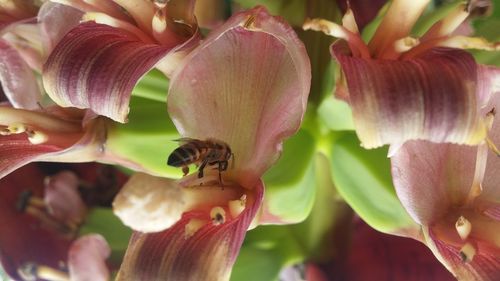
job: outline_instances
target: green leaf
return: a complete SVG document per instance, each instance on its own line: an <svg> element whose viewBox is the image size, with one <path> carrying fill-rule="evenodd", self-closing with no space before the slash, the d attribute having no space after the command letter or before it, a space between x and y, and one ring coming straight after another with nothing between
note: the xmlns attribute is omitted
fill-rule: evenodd
<svg viewBox="0 0 500 281"><path fill-rule="evenodd" d="M291 223L303 221L309 213L312 207L314 199L314 179L313 158L315 147L315 140L306 130L300 130L299 132L284 143L283 152L278 162L269 170L265 174L263 178L266 188L266 194L265 199L270 212L274 215L279 217L284 221Z"/></svg>
<svg viewBox="0 0 500 281"><path fill-rule="evenodd" d="M496 5L495 14L487 18L483 18L479 19L474 22L475 32L475 36L483 37L492 42L500 41L500 33L497 31L500 26L500 1L496 1ZM474 56L477 62L483 64L493 65L500 66L500 52L496 51L489 51L471 50L471 52Z"/></svg>
<svg viewBox="0 0 500 281"><path fill-rule="evenodd" d="M314 163L315 169L315 184L312 188L316 189L314 205L307 219L299 224L289 226L302 246L304 253L308 259L321 259L331 254L334 250L332 238L335 234L335 226L339 224L343 225L352 218L352 211L338 195L333 183L330 171L330 166L329 159L322 153L315 153Z"/></svg>
<svg viewBox="0 0 500 281"><path fill-rule="evenodd" d="M166 103L167 95L169 85L169 80L165 77L163 73L156 69L153 69L146 74L138 83L134 88L131 95Z"/></svg>
<svg viewBox="0 0 500 281"><path fill-rule="evenodd" d="M424 15L420 17L414 26L411 33L415 36L422 36L432 25L446 16L459 5L463 4L463 1L458 1L456 0L452 2L442 5L435 9L428 10Z"/></svg>
<svg viewBox="0 0 500 281"><path fill-rule="evenodd" d="M169 155L174 149L178 147L178 143L172 140L178 139L179 135L174 125L167 114L166 103L140 97L133 96L131 100L129 122L125 124L117 124L108 132L107 149L129 160L140 164L147 171L153 174L162 176L178 178L182 177L182 172L178 168L167 166L166 161Z"/></svg>
<svg viewBox="0 0 500 281"><path fill-rule="evenodd" d="M351 108L349 106L346 102L335 98L333 96L329 98L326 98L318 108L318 113L319 117L324 125L331 130L355 130L354 125Z"/></svg>
<svg viewBox="0 0 500 281"><path fill-rule="evenodd" d="M279 273L282 267L296 263L305 259L302 248L296 237L287 226L261 226L248 232L233 269L230 280L239 281L252 281L256 280L263 281L273 281L278 280Z"/></svg>
<svg viewBox="0 0 500 281"><path fill-rule="evenodd" d="M395 193L390 172L390 162L387 156L387 148L383 148L370 150L365 150L359 146L359 141L353 132L337 140L333 147L331 157L332 171L333 179L338 191L349 205L355 210L358 215L374 228L380 231L388 233L394 233L406 229L416 227L415 224L402 206Z"/></svg>
<svg viewBox="0 0 500 281"><path fill-rule="evenodd" d="M110 259L119 264L128 246L129 238L132 233L131 229L122 224L118 217L116 217L110 208L93 208L87 216L84 224L80 227L79 237L88 234L97 233L103 235L110 247L112 251Z"/></svg>

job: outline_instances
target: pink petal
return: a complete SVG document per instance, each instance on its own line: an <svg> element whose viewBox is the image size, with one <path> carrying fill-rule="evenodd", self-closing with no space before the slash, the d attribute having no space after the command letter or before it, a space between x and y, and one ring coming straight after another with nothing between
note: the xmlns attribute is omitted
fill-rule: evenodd
<svg viewBox="0 0 500 281"><path fill-rule="evenodd" d="M228 280L230 272L243 241L245 234L261 203L263 194L263 184L261 181L253 188L254 200L247 200L247 205L244 211L237 217L218 226L208 223L196 231L192 236L186 237L185 226L193 219L210 220L205 212L191 212L185 213L180 221L169 229L162 232L151 234L134 233L131 239L123 262L117 280Z"/></svg>
<svg viewBox="0 0 500 281"><path fill-rule="evenodd" d="M476 147L463 146L448 144L438 144L420 141L412 141L405 144L392 159L392 172L393 180L397 194L403 205L415 221L422 225L429 225L441 217L455 206L463 204L471 187L474 176L476 153Z"/></svg>
<svg viewBox="0 0 500 281"><path fill-rule="evenodd" d="M86 206L83 201L78 190L79 182L77 175L70 171L62 171L55 175L45 178L45 188L44 201L50 214L57 219L64 222L75 223L77 224L82 222L85 217L87 210Z"/></svg>
<svg viewBox="0 0 500 281"><path fill-rule="evenodd" d="M13 106L18 108L33 109L39 108L38 102L41 100L41 93L33 71L20 55L17 50L4 40L0 40L0 81L5 94Z"/></svg>
<svg viewBox="0 0 500 281"><path fill-rule="evenodd" d="M429 238L433 241L427 241L433 244L431 248L438 257L440 257L450 271L455 275L458 280L470 280L493 281L500 280L500 260L498 256L500 253L499 249L493 250L486 244L479 242L477 245L477 251L472 261L467 262L463 262L460 253L460 248L451 245L439 240L431 230L429 233Z"/></svg>
<svg viewBox="0 0 500 281"><path fill-rule="evenodd" d="M126 122L129 107L128 107L131 91L140 77L148 71L161 59L172 50L173 46L165 46L144 43L133 34L121 29L91 22L86 22L77 26L64 36L50 55L44 67L43 81L48 94L60 105L65 107L90 108L97 114L106 116L120 122Z"/></svg>
<svg viewBox="0 0 500 281"><path fill-rule="evenodd" d="M311 80L310 65L305 48L291 27L277 18L270 16L263 6L235 15L219 28L210 33L209 37L185 59L171 80L168 102L168 111L181 135L199 139L214 138L227 142L234 153L234 168L246 171L238 174L253 174L256 179L278 158L282 140L293 134L298 128L305 110Z"/></svg>
<svg viewBox="0 0 500 281"><path fill-rule="evenodd" d="M413 59L401 61L391 60L366 60L346 55L341 46L333 44L332 52L341 65L346 81L357 134L365 148L374 148L386 144L401 144L409 140L418 139L436 142L446 142L462 144L477 144L484 139L486 131L479 117L480 97L485 88L478 77L477 66L472 56L464 51L454 49L434 48Z"/></svg>
<svg viewBox="0 0 500 281"><path fill-rule="evenodd" d="M106 259L111 255L111 250L104 237L98 234L91 234L81 237L72 243L68 255L68 262L70 275L72 281L104 281L109 280L109 271L106 265Z"/></svg>
<svg viewBox="0 0 500 281"><path fill-rule="evenodd" d="M46 2L41 7L38 14L38 20L42 36L44 51L44 56L47 57L57 44L64 36L68 32L74 27L78 25L83 14L84 13L72 7L51 2Z"/></svg>

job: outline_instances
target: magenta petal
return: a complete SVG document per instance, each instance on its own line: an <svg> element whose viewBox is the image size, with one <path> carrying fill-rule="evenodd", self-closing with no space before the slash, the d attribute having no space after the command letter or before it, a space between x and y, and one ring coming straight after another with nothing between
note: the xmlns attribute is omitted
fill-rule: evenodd
<svg viewBox="0 0 500 281"><path fill-rule="evenodd" d="M0 40L0 81L5 94L13 106L17 108L31 109L35 109L39 108L38 102L40 101L41 95L36 78L33 71L20 55L17 50L12 47L4 40Z"/></svg>
<svg viewBox="0 0 500 281"><path fill-rule="evenodd" d="M463 144L477 144L484 139L486 131L479 117L479 92L484 86L478 87L478 77L477 66L472 56L463 50L439 48L432 49L413 59L400 61L394 60L366 60L346 55L340 45L333 45L332 52L341 65L346 80L357 133L364 147L372 148L387 144L401 144L408 140L416 139Z"/></svg>
<svg viewBox="0 0 500 281"><path fill-rule="evenodd" d="M72 281L104 281L109 280L109 271L106 265L106 259L111 255L111 250L104 237L98 234L91 234L80 237L72 243L68 255L68 261L70 276Z"/></svg>
<svg viewBox="0 0 500 281"><path fill-rule="evenodd" d="M139 40L135 35L124 30L92 22L87 22L79 25L65 35L51 53L44 67L43 81L48 94L60 105L66 107L89 108L97 114L106 116L120 122L125 122L129 110L128 106L131 92L139 78L150 69L175 46L163 46L145 43Z"/></svg>
<svg viewBox="0 0 500 281"><path fill-rule="evenodd" d="M134 233L131 239L123 262L117 280L227 280L244 238L245 234L261 203L263 194L263 184L261 180L253 189L253 200L247 200L247 205L244 211L237 217L217 226L209 222L202 226L191 236L186 236L186 225L193 220L211 221L205 212L191 212L185 213L179 222L166 231L152 234Z"/></svg>
<svg viewBox="0 0 500 281"><path fill-rule="evenodd" d="M311 80L310 65L304 45L300 41L291 27L277 18L270 16L264 8L259 7L254 9L235 15L222 26L210 33L209 37L185 59L171 80L168 102L168 110L178 130L183 136L200 139L215 138L227 142L234 153L235 168L248 171L258 177L278 158L282 140L295 132L298 128L305 110Z"/></svg>
<svg viewBox="0 0 500 281"><path fill-rule="evenodd" d="M12 135L8 136L0 136L0 178L1 178L22 166L26 164L37 160L44 155L59 151L61 151L63 148L57 146L40 144L38 145L33 145L24 135Z"/></svg>

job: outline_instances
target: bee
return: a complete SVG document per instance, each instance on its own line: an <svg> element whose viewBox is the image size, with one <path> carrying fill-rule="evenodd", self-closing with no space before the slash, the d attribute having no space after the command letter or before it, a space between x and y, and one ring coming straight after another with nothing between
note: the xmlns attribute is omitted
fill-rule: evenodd
<svg viewBox="0 0 500 281"><path fill-rule="evenodd" d="M234 156L229 145L222 141L211 138L205 140L201 140L192 138L182 138L175 141L179 141L181 145L172 152L168 157L167 164L174 167L181 167L185 177L189 173L189 169L188 165L193 164L198 165L198 178L202 178L204 173L204 169L207 165L211 166L218 165L219 177L219 182L222 184L221 172L226 171L228 167L228 161L232 158L234 164Z"/></svg>

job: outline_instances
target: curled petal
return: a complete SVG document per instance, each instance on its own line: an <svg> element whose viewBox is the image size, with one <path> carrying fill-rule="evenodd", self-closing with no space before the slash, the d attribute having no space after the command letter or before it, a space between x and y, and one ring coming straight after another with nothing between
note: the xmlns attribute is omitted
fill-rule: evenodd
<svg viewBox="0 0 500 281"><path fill-rule="evenodd" d="M245 234L261 203L263 192L263 185L261 180L252 190L254 195L246 201L246 208L236 217L218 225L210 223L202 223L211 220L204 213L196 212L189 212L184 214L179 222L166 231L152 234L134 233L131 239L123 262L117 280L228 280L231 268L239 251ZM191 228L197 224L195 230Z"/></svg>
<svg viewBox="0 0 500 281"><path fill-rule="evenodd" d="M413 59L404 61L382 60L365 60L346 55L341 45L332 46L332 52L340 63L345 77L357 133L364 148L374 148L386 144L401 144L409 140L415 139L462 144L477 144L485 138L486 129L479 114L480 105L479 96L489 96L484 93L478 93L485 87L478 87L479 82L477 66L472 56L464 51L442 48L432 49Z"/></svg>
<svg viewBox="0 0 500 281"><path fill-rule="evenodd" d="M185 59L171 80L168 102L168 109L174 123L181 134L188 137L203 139L212 137L227 142L234 153L234 168L244 170L258 177L278 158L282 140L296 131L300 124L306 105L311 80L310 65L304 46L299 40L291 27L276 18L270 16L262 6L236 15L221 27L213 31L207 39Z"/></svg>
<svg viewBox="0 0 500 281"><path fill-rule="evenodd" d="M92 22L87 22L77 26L64 36L50 55L44 67L43 79L45 88L54 101L60 105L66 107L89 108L97 114L106 116L120 122L125 122L129 111L128 107L131 91L140 77L152 68L155 64L175 47L144 43L135 35L124 30Z"/></svg>
<svg viewBox="0 0 500 281"><path fill-rule="evenodd" d="M17 50L12 47L4 40L0 40L0 81L4 92L12 105L17 108L34 109L39 108L38 102L41 100L41 93L33 71L20 55Z"/></svg>
<svg viewBox="0 0 500 281"><path fill-rule="evenodd" d="M79 238L71 244L68 255L68 262L70 275L72 281L104 281L109 280L109 270L106 265L106 259L111 255L111 250L104 237L98 234L91 234Z"/></svg>

